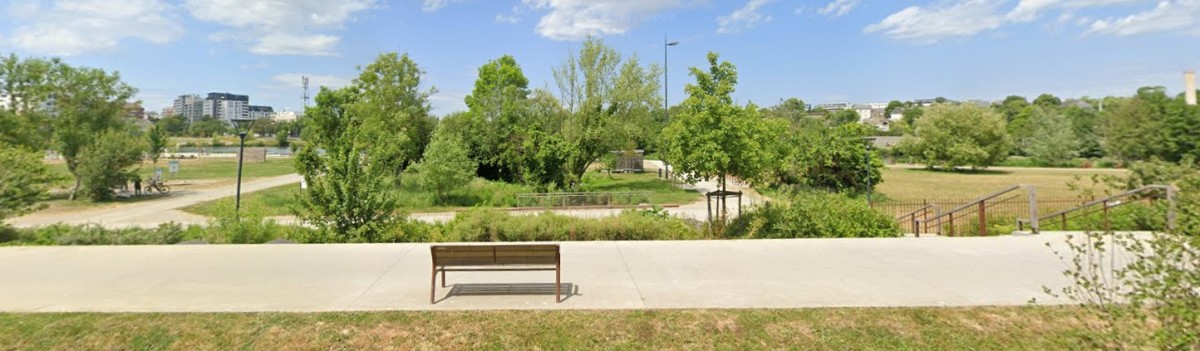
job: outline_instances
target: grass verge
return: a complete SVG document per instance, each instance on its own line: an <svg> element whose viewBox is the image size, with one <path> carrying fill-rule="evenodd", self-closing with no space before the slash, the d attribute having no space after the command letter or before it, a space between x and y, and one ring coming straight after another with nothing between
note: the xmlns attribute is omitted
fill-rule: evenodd
<svg viewBox="0 0 1200 351"><path fill-rule="evenodd" d="M843 350L921 349L1054 350L1076 349L1083 338L1097 332L1087 329L1095 319L1080 307L978 307L974 308L847 308L778 310L543 311L382 312L286 313L134 313L106 314L94 313L0 314L0 344L13 349L62 350L94 349L215 350L247 349L264 350L329 349L773 349L788 348Z"/></svg>
<svg viewBox="0 0 1200 351"><path fill-rule="evenodd" d="M476 207L513 207L516 194L534 191L524 186L476 179L470 185L451 193L449 204L435 204L433 193L424 191L411 184L406 184L398 189L404 210L411 212L440 212L460 210ZM589 173L584 179L583 190L587 192L651 192L649 202L656 205L681 205L701 200L703 196L696 192L680 188L665 180L659 179L653 173L633 174L612 174ZM265 216L275 216L290 215L289 206L295 203L295 195L301 191L298 184L290 184L242 195L243 204L258 204L266 211ZM219 199L185 207L181 210L194 214L212 216L217 212L217 203L228 199Z"/></svg>

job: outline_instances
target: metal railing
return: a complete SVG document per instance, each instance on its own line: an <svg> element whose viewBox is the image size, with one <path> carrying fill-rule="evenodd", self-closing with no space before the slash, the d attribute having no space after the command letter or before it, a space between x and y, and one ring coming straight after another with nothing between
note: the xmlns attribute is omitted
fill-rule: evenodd
<svg viewBox="0 0 1200 351"><path fill-rule="evenodd" d="M896 217L897 221L902 225L911 224L911 228L915 228L918 226L919 220L926 220L930 214L930 209L934 210L934 214L940 213L940 207L935 204L925 204L925 205L911 212ZM919 231L913 231L918 238L920 235ZM921 216L918 218L918 213Z"/></svg>
<svg viewBox="0 0 1200 351"><path fill-rule="evenodd" d="M1128 204L1135 203L1135 201L1119 201L1121 199L1150 193L1154 194L1165 191L1169 206L1167 212L1166 225L1168 229L1174 229L1175 217L1174 201L1176 189L1168 185L1150 185L1110 196L1102 199L1090 201L1075 207L1055 212L1039 217L1035 214L1030 218L1034 220L1022 219L1017 220L1018 230L1024 230L1024 224L1042 222L1052 219L1058 219L1062 230L1068 230L1068 219L1070 215L1080 213L1097 206L1102 207L1104 226L1104 230L1111 230L1111 224L1109 213L1111 209ZM1037 233L1039 229L1034 225L1033 232Z"/></svg>
<svg viewBox="0 0 1200 351"><path fill-rule="evenodd" d="M516 195L516 207L550 208L567 207L582 207L595 206L599 207L632 206L651 203L652 192L589 192L585 193L524 193Z"/></svg>
<svg viewBox="0 0 1200 351"><path fill-rule="evenodd" d="M1037 218L1036 190L1033 186L1015 185L961 205L944 212L939 212L935 217L914 221L914 234L919 235L923 232L930 233L930 225L936 223L935 229L938 234L947 234L954 236L961 232L969 232L969 228L960 229L955 223L962 224L964 220L974 216L978 225L978 235L986 236L988 232L988 216L989 200L991 206L1007 204L1011 205L1013 200L1018 199L1019 195L1001 197L1023 189L1028 192L1028 208L1031 218ZM1029 222L1036 232L1038 222L1034 220Z"/></svg>

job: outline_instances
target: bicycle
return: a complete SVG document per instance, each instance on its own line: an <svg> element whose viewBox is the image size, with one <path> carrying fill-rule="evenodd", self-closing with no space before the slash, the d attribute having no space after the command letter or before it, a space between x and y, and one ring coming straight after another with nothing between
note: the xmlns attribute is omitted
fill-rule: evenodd
<svg viewBox="0 0 1200 351"><path fill-rule="evenodd" d="M166 194L170 192L170 187L165 184L159 179L155 178L150 178L148 182L144 189L144 193L148 193L152 190L157 190L161 194Z"/></svg>

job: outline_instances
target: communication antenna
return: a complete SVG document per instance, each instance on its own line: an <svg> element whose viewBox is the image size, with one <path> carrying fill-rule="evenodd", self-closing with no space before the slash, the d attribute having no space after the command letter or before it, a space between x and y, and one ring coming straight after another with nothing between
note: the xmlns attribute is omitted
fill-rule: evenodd
<svg viewBox="0 0 1200 351"><path fill-rule="evenodd" d="M303 105L306 109L308 106L309 95L308 91L309 83L309 78L306 76L302 76L302 80L303 92L302 97L303 101Z"/></svg>

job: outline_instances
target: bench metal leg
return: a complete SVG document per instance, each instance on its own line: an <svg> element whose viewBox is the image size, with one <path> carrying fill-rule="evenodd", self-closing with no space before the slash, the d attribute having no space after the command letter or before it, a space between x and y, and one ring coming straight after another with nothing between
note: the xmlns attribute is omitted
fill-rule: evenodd
<svg viewBox="0 0 1200 351"><path fill-rule="evenodd" d="M437 271L436 266L435 266L432 271L431 282L430 303L433 304L435 303L435 295L437 275Z"/></svg>
<svg viewBox="0 0 1200 351"><path fill-rule="evenodd" d="M442 285L441 285L443 288L447 287L446 280L446 272L444 269L441 273L441 279Z"/></svg>
<svg viewBox="0 0 1200 351"><path fill-rule="evenodd" d="M556 292L556 303L561 303L561 264L556 262L556 270L555 268L556 276L556 284L555 288Z"/></svg>

